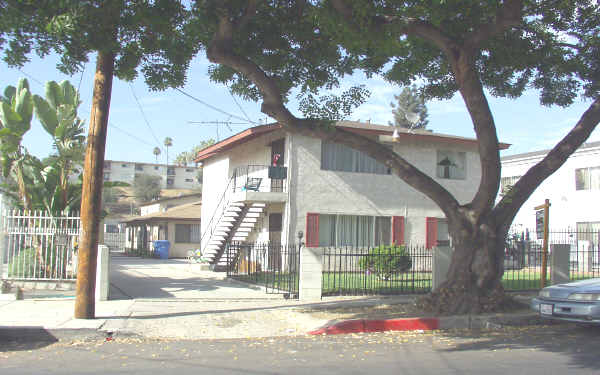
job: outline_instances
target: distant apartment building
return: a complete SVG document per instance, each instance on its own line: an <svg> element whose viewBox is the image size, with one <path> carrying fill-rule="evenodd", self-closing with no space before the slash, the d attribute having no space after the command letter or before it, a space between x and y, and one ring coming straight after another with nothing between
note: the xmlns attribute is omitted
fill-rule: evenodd
<svg viewBox="0 0 600 375"><path fill-rule="evenodd" d="M549 221L551 228L560 229L575 229L579 231L600 231L600 142L584 143L579 149L574 152L560 168L543 182L523 205L517 214L513 222L515 229L535 228L536 220L535 207L544 203L545 199L549 199L551 204ZM549 150L538 151L502 157L502 174L500 194L505 194L511 186L533 166L539 162L548 154Z"/></svg>
<svg viewBox="0 0 600 375"><path fill-rule="evenodd" d="M143 174L157 176L161 177L161 184L162 188L171 189L200 189L202 185L197 176L202 169L196 167L146 163L140 163L123 161L105 160L103 174L104 181L119 181L132 184L136 176Z"/></svg>

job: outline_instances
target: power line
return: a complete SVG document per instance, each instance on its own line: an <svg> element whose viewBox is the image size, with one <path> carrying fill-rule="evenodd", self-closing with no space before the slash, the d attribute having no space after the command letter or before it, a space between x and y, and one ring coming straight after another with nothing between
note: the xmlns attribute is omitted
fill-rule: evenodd
<svg viewBox="0 0 600 375"><path fill-rule="evenodd" d="M239 123L235 122L225 121L213 120L215 121L189 121L187 122L191 124L210 125L216 125L216 137L218 142L220 140L219 133L219 125L226 125L230 132L232 132L230 125L249 125L249 123L247 122Z"/></svg>
<svg viewBox="0 0 600 375"><path fill-rule="evenodd" d="M109 127L110 126L115 129L138 141L139 142L144 144L150 147L155 147L154 145L149 143L142 139L122 129L118 127L112 123L109 123Z"/></svg>
<svg viewBox="0 0 600 375"><path fill-rule="evenodd" d="M214 106L207 103L189 94L178 88L174 89L178 91L184 95L208 107L216 111L236 119L243 121L248 121L253 124L257 124L257 123L251 120L246 119L236 115L231 114Z"/></svg>
<svg viewBox="0 0 600 375"><path fill-rule="evenodd" d="M249 117L237 100L231 91L229 91L230 94L232 98L240 110L244 115L248 121L252 123L253 122Z"/></svg>
<svg viewBox="0 0 600 375"><path fill-rule="evenodd" d="M40 81L31 75L25 72L21 69L20 68L17 70L29 78L33 81L37 83L42 86L44 86L44 84Z"/></svg>
<svg viewBox="0 0 600 375"><path fill-rule="evenodd" d="M160 143L153 131L146 116L140 103L133 89L133 87L130 82L130 84L129 85L134 98L136 102L144 120L151 134L159 147L162 148Z"/></svg>

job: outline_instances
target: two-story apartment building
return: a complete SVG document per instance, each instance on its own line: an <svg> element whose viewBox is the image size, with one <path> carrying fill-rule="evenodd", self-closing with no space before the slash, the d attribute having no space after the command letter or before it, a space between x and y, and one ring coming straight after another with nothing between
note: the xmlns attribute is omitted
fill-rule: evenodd
<svg viewBox="0 0 600 375"><path fill-rule="evenodd" d="M121 161L105 160L104 165L104 181L119 181L133 184L136 175L143 174L161 177L161 188L184 189L200 189L202 181L198 181L198 175L200 168L195 167L145 163L140 163Z"/></svg>
<svg viewBox="0 0 600 375"><path fill-rule="evenodd" d="M205 149L198 154L197 161L202 161L204 176L211 182L203 185L202 226L202 248L204 253L219 261L228 240L291 243L297 241L299 232L303 232L303 240L310 246L372 246L394 243L419 243L430 247L439 241L449 241L446 219L441 210L428 198L405 183L385 166L361 152L340 144L324 142L317 138L287 132L278 123L250 128ZM461 202L470 201L476 192L481 176L477 140L417 130L411 131L400 130L400 138L392 138L393 127L344 121L335 125L368 136L380 142L383 147L391 147L404 158L442 184Z"/></svg>
<svg viewBox="0 0 600 375"><path fill-rule="evenodd" d="M542 183L520 209L513 222L513 229L518 230L531 229L535 228L535 212L534 207L543 204L546 198L550 200L550 227L556 229L570 229L577 232L600 232L600 142L585 143L568 158L564 165ZM501 158L502 165L501 194L506 192L509 186L513 185L526 171L539 162L546 156L549 150L538 151L507 156Z"/></svg>

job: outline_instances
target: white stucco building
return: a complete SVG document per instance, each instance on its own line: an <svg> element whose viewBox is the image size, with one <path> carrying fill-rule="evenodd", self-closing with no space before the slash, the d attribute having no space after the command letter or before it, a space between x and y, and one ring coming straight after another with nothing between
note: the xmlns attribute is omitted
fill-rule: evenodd
<svg viewBox="0 0 600 375"><path fill-rule="evenodd" d="M534 207L543 204L545 199L549 199L551 204L549 224L552 230L564 230L568 229L579 232L600 231L600 142L585 143L567 159L566 163L540 185L521 208L513 222L513 228L517 230L535 228L535 212ZM502 167L501 194L506 190L508 186L513 185L526 171L545 157L549 150L538 151L502 157Z"/></svg>
<svg viewBox="0 0 600 375"><path fill-rule="evenodd" d="M318 138L289 133L276 124L250 128L205 149L198 154L197 160L202 162L205 181L202 192L202 248L204 253L220 258L225 243L231 240L290 243L297 242L298 231L303 232L305 242L310 246L371 246L394 243L422 244L431 247L438 241L448 241L447 223L441 210L426 196L410 187L381 164L363 153L342 145L323 142ZM401 131L399 141L392 138L393 127L345 121L335 125L351 131L366 135L381 142L383 147L391 147L418 168L434 178L451 192L461 202L470 201L476 192L481 175L477 140L422 131Z"/></svg>
<svg viewBox="0 0 600 375"><path fill-rule="evenodd" d="M201 189L201 181L198 181L198 175L200 168L194 167L146 163L141 163L122 161L105 160L103 174L104 181L119 181L133 184L136 175L143 174L161 177L161 188L184 189Z"/></svg>
<svg viewBox="0 0 600 375"><path fill-rule="evenodd" d="M186 257L189 251L197 249L200 244L201 206L200 193L180 197L163 199L140 206L141 215L124 220L126 237L124 247L128 250L137 250L147 252L154 248L154 240L168 240L170 244L169 258L181 258Z"/></svg>

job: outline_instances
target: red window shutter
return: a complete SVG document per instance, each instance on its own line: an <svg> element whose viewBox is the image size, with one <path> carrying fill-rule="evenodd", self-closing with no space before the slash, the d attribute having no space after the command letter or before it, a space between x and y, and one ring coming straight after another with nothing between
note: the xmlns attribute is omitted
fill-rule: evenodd
<svg viewBox="0 0 600 375"><path fill-rule="evenodd" d="M404 245L405 243L404 235L405 229L405 221L403 216L394 216L392 219L392 243L398 245Z"/></svg>
<svg viewBox="0 0 600 375"><path fill-rule="evenodd" d="M437 218L431 217L427 217L426 220L426 249L430 249L436 246L437 244Z"/></svg>
<svg viewBox="0 0 600 375"><path fill-rule="evenodd" d="M306 222L306 246L311 247L319 247L319 215L315 213L307 213Z"/></svg>

